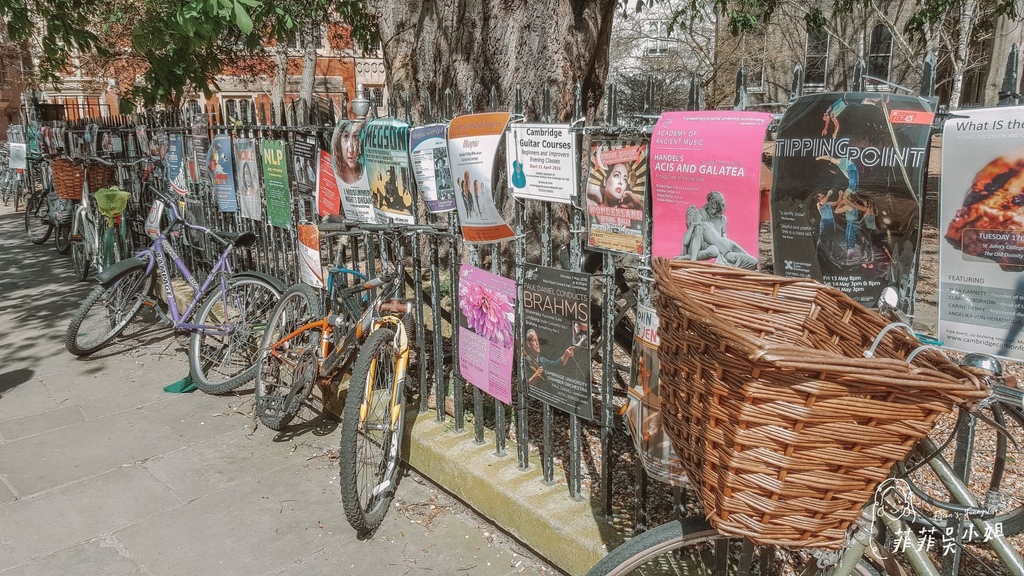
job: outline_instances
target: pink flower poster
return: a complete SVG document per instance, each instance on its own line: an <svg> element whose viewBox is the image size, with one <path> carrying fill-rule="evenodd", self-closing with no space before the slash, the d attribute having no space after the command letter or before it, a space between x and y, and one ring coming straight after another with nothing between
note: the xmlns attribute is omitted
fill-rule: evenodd
<svg viewBox="0 0 1024 576"><path fill-rule="evenodd" d="M650 157L653 221L653 256L716 262L753 270L758 266L759 207L761 159L765 133L771 118L767 113L729 111L671 112L662 114L653 131Z"/></svg>
<svg viewBox="0 0 1024 576"><path fill-rule="evenodd" d="M513 327L517 287L515 282L467 264L462 264L459 279L459 365L461 374L466 380L486 393L507 404L511 404L511 389L514 337Z"/></svg>

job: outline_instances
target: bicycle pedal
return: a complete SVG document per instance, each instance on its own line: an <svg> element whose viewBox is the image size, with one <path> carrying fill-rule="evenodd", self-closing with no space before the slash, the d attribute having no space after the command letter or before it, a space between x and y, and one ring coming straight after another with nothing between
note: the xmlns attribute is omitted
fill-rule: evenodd
<svg viewBox="0 0 1024 576"><path fill-rule="evenodd" d="M69 240L75 242L79 242L84 240L84 236L80 234L73 234L69 235Z"/></svg>

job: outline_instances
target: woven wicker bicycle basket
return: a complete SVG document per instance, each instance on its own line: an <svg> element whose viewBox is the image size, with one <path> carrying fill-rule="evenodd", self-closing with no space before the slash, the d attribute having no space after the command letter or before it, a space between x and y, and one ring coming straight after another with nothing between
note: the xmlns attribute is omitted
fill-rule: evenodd
<svg viewBox="0 0 1024 576"><path fill-rule="evenodd" d="M57 158L52 163L53 180L55 190L59 198L79 201L82 197L82 187L85 171L83 167L63 158ZM115 177L114 167L101 164L90 165L88 172L89 189L92 194L111 183Z"/></svg>
<svg viewBox="0 0 1024 576"><path fill-rule="evenodd" d="M917 441L929 432L937 415L987 395L976 378L960 369L937 350L928 347L905 361L921 344L905 330L884 330L889 321L836 290L806 279L791 279L716 265L658 259L654 265L658 292L660 381L663 422L712 525L723 534L748 537L758 544L836 548L844 544L846 531L895 463L904 459ZM871 359L864 355L882 331L884 335Z"/></svg>

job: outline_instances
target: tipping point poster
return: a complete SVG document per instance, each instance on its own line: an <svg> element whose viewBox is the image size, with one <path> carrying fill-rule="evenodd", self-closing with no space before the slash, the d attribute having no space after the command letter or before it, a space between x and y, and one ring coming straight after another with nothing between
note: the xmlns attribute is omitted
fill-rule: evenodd
<svg viewBox="0 0 1024 576"><path fill-rule="evenodd" d="M456 209L455 192L446 139L446 124L434 124L410 129L410 144L413 172L419 192L429 211L433 213L447 212Z"/></svg>
<svg viewBox="0 0 1024 576"><path fill-rule="evenodd" d="M231 136L227 134L217 134L213 139L206 161L219 208L223 212L238 212L238 204L236 196L231 146Z"/></svg>
<svg viewBox="0 0 1024 576"><path fill-rule="evenodd" d="M254 220L262 220L262 202L260 185L258 175L258 167L256 155L255 140L248 138L240 138L235 141L235 154L236 180L238 184L238 193L239 211L242 217Z"/></svg>
<svg viewBox="0 0 1024 576"><path fill-rule="evenodd" d="M509 184L514 197L562 203L569 203L578 188L576 144L577 136L571 132L569 125L527 124L513 124L510 129L506 150L508 165Z"/></svg>
<svg viewBox="0 0 1024 576"><path fill-rule="evenodd" d="M771 118L768 113L721 111L717 112L669 112L663 114L653 130L650 155L653 227L653 256L715 262L753 270L758 266L759 207L761 158L766 130Z"/></svg>
<svg viewBox="0 0 1024 576"><path fill-rule="evenodd" d="M261 144L261 154L263 162L263 171L267 213L270 224L279 228L290 229L292 224L291 217L291 208L292 204L288 178L288 170L285 151L285 143L281 140L264 140Z"/></svg>
<svg viewBox="0 0 1024 576"><path fill-rule="evenodd" d="M513 239L515 235L511 227L506 223L494 202L493 190L494 184L493 177L494 161L501 138L510 118L509 113L486 113L455 117L448 128L448 151L456 187L456 201L464 239L469 244L483 244L500 242Z"/></svg>
<svg viewBox="0 0 1024 576"><path fill-rule="evenodd" d="M780 123L776 140L771 201L774 273L787 276L812 278L838 288L863 305L874 308L884 287L895 286L904 311L912 314L921 240L921 209L934 102L911 96L877 93L832 93L803 96L790 105Z"/></svg>
<svg viewBox="0 0 1024 576"><path fill-rule="evenodd" d="M184 137L181 133L172 133L168 135L168 147L165 160L168 181L172 189L180 195L184 196L188 194L188 183Z"/></svg>
<svg viewBox="0 0 1024 576"><path fill-rule="evenodd" d="M522 378L530 396L534 397L559 409L589 420L593 420L593 409L590 372L591 364L589 331L590 317L590 275L534 265L526 265L523 296L525 339L523 343L526 368Z"/></svg>
<svg viewBox="0 0 1024 576"><path fill-rule="evenodd" d="M459 299L459 367L461 375L472 384L488 394L507 404L511 404L511 381L515 339L513 329L517 287L515 282L467 264L461 264L458 295Z"/></svg>
<svg viewBox="0 0 1024 576"><path fill-rule="evenodd" d="M409 154L409 124L393 119L385 118L372 120L363 130L362 138L363 156L376 220L381 223L394 222L411 224L415 222L413 214L413 183L410 171Z"/></svg>
<svg viewBox="0 0 1024 576"><path fill-rule="evenodd" d="M341 211L341 204L340 191L338 187L338 182L332 167L331 155L325 151L320 151L318 157L318 172L316 194L317 209L319 216L338 215Z"/></svg>
<svg viewBox="0 0 1024 576"><path fill-rule="evenodd" d="M367 223L376 223L376 216L370 192L365 163L362 153L361 134L365 123L342 120L336 125L331 142L331 152L333 169L340 193L341 205L347 219Z"/></svg>
<svg viewBox="0 0 1024 576"><path fill-rule="evenodd" d="M1024 358L1024 340L1020 331L1024 324L1024 237L1024 125L1016 108L958 110L956 116L947 120L943 130L942 163L944 167L940 180L939 247L938 336L946 346L967 352L982 352L1020 360Z"/></svg>
<svg viewBox="0 0 1024 576"><path fill-rule="evenodd" d="M645 211L649 209L645 204L645 192L648 175L647 161L649 144L646 140L636 139L629 140L594 138L591 142L589 154L589 178L586 186L587 208L588 248L599 251L638 254L642 252L642 232Z"/></svg>

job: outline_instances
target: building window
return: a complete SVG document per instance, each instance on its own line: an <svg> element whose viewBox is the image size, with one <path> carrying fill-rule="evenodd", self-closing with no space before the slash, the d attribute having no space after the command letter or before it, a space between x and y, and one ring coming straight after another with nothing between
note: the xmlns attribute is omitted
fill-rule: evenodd
<svg viewBox="0 0 1024 576"><path fill-rule="evenodd" d="M294 50L300 50L304 49L308 42L312 42L316 50L323 49L325 32L325 26L318 24L311 24L302 27L298 30L294 38L288 41L287 48Z"/></svg>
<svg viewBox="0 0 1024 576"><path fill-rule="evenodd" d="M223 98L223 107L225 118L229 121L237 121L254 123L255 117L255 106L251 97L233 97L229 98Z"/></svg>
<svg viewBox="0 0 1024 576"><path fill-rule="evenodd" d="M660 56L668 54L669 47L668 28L668 23L665 21L652 21L647 24L647 36L646 55L651 56Z"/></svg>
<svg viewBox="0 0 1024 576"><path fill-rule="evenodd" d="M190 99L185 102L184 107L184 113L186 122L191 123L195 116L202 113L202 108L200 105L198 100L194 99Z"/></svg>
<svg viewBox="0 0 1024 576"><path fill-rule="evenodd" d="M808 27L804 64L805 86L822 86L826 85L828 62L829 34L825 29Z"/></svg>
<svg viewBox="0 0 1024 576"><path fill-rule="evenodd" d="M890 74L893 40L891 32L885 24L878 24L872 29L867 70L867 85L869 89L882 90L889 90L888 83L890 79Z"/></svg>
<svg viewBox="0 0 1024 576"><path fill-rule="evenodd" d="M384 89L381 87L372 87L369 92L369 99L378 110L379 110L385 106L384 98Z"/></svg>

